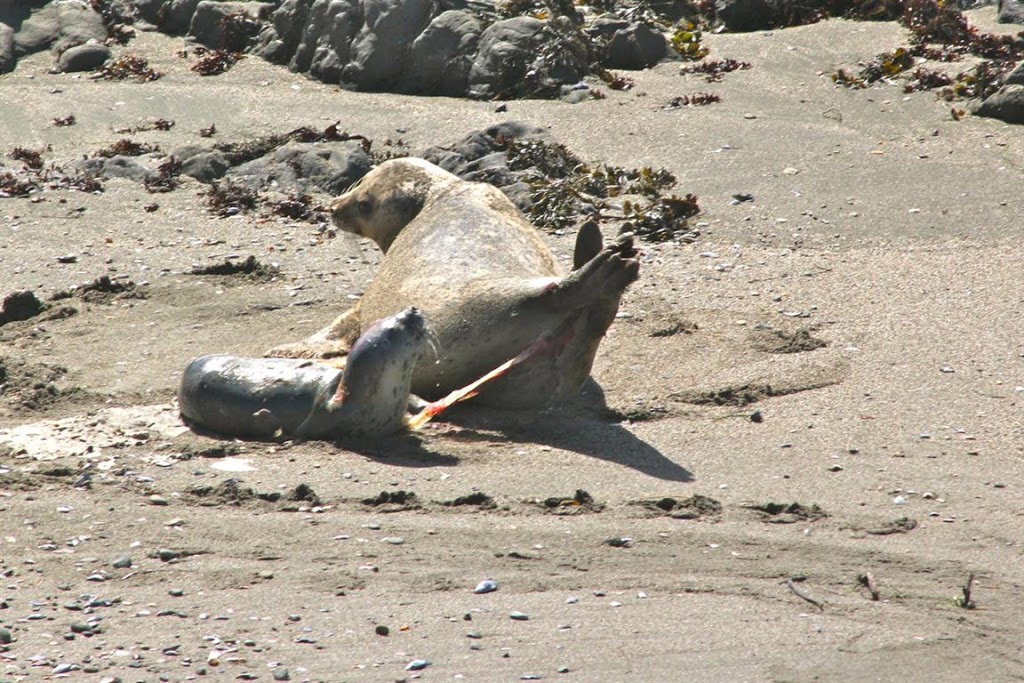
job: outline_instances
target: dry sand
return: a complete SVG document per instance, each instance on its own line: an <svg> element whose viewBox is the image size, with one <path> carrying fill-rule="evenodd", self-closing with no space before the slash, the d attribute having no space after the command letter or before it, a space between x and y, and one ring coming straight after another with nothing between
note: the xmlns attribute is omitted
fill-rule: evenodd
<svg viewBox="0 0 1024 683"><path fill-rule="evenodd" d="M636 89L587 103L511 102L502 114L490 103L342 92L250 58L220 77L200 78L175 53L183 41L142 33L130 47L166 75L146 85L46 74L51 58L37 54L0 79L0 150L51 145L46 160L72 160L124 137L113 130L162 116L176 126L131 137L169 148L202 141L197 130L214 122L222 142L329 123L377 140L403 138L413 149L454 142L469 132L508 118L543 126L584 158L620 165L668 167L701 202L701 238L692 245L645 245L642 271L599 353L592 385L578 404L541 415L485 414L470 407L415 436L354 445L233 443L193 435L180 427L171 403L180 371L197 354L224 351L249 355L308 334L349 304L373 275L377 250L348 238L320 241L310 225L209 216L194 180L170 194L152 195L130 181L110 181L102 195L47 190L40 201L0 201L0 294L27 287L43 297L106 274L144 283L145 298L63 302L78 313L0 327L0 351L9 377L0 401L0 441L14 447L0 459L0 625L14 640L0 649L0 680L50 680L67 666L72 680L270 680L287 672L292 681L518 680L527 675L566 681L1007 681L1024 679L1024 565L1021 561L1024 451L1024 314L1020 238L1024 141L1020 129L985 119L952 120L948 103L886 83L861 92L834 87L827 74L907 41L898 25L832 21L773 33L708 36L712 57L746 59L754 66L710 85L668 63L635 76ZM276 281L187 275L193 264L214 264L233 254L280 264ZM669 98L702 90L722 95L720 104L662 111ZM667 512L651 502L695 496L720 503ZM476 491L492 497L495 507L444 504ZM366 504L381 491L415 493L406 503ZM587 491L594 504L546 507L546 498L570 498ZM955 602L972 574L974 610ZM774 516L751 508L771 503L800 506ZM568 263L572 236L548 238ZM50 119L74 113L78 125L56 129ZM485 577L498 581L496 593L472 593ZM305 484L319 500L289 500ZM986 26L995 14L990 7L970 14ZM729 204L733 193L753 193L753 203ZM419 658L433 663L417 674L405 666ZM858 579L871 573L878 601Z"/></svg>

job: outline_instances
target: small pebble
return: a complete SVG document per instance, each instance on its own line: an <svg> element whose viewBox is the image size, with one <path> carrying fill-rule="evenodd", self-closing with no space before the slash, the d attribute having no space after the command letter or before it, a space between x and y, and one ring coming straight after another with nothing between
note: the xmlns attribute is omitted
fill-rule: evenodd
<svg viewBox="0 0 1024 683"><path fill-rule="evenodd" d="M131 557L127 555L123 555L118 557L111 563L114 568L128 568L132 566L133 562Z"/></svg>
<svg viewBox="0 0 1024 683"><path fill-rule="evenodd" d="M432 664L431 660L421 659L414 660L406 665L405 669L411 671L417 671L422 670L426 668Z"/></svg>
<svg viewBox="0 0 1024 683"><path fill-rule="evenodd" d="M377 625L375 628L375 633L380 636L387 636L390 634L390 630L388 626L384 625Z"/></svg>
<svg viewBox="0 0 1024 683"><path fill-rule="evenodd" d="M401 537L386 537L382 539L383 542L394 545L400 545L405 543L405 539Z"/></svg>
<svg viewBox="0 0 1024 683"><path fill-rule="evenodd" d="M0 645L7 645L12 643L13 639L12 634L6 629L0 628Z"/></svg>
<svg viewBox="0 0 1024 683"><path fill-rule="evenodd" d="M166 498L162 496L157 494L152 494L148 499L151 504L161 506L165 506L169 504L169 502Z"/></svg>
<svg viewBox="0 0 1024 683"><path fill-rule="evenodd" d="M561 674L568 673L570 672L570 668L567 666L562 666L556 671Z"/></svg>
<svg viewBox="0 0 1024 683"><path fill-rule="evenodd" d="M475 588L473 592L477 594L481 594L493 592L498 589L498 585L493 579L487 579L480 582Z"/></svg>
<svg viewBox="0 0 1024 683"><path fill-rule="evenodd" d="M184 595L184 590L180 588L173 588L168 591L168 595L175 597L180 597Z"/></svg>
<svg viewBox="0 0 1024 683"><path fill-rule="evenodd" d="M529 620L529 616L526 614L518 611L514 611L509 614L510 619L522 621Z"/></svg>
<svg viewBox="0 0 1024 683"><path fill-rule="evenodd" d="M481 639L483 635L476 631L471 631L466 634L467 638L474 639Z"/></svg>
<svg viewBox="0 0 1024 683"><path fill-rule="evenodd" d="M283 667L278 667L273 670L272 673L273 680L278 681L290 681L290 673L288 669Z"/></svg>

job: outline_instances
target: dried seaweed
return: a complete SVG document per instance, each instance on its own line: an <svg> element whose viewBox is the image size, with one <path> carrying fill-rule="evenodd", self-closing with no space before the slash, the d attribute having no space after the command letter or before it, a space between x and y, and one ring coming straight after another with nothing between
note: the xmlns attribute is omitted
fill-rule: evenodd
<svg viewBox="0 0 1024 683"><path fill-rule="evenodd" d="M586 214L612 209L609 198L629 195L635 199L623 201L622 214L627 223L624 228L635 232L644 239L661 241L680 238L689 232L687 219L699 212L696 198L689 194L684 200L674 196L664 197L664 192L676 184L676 178L667 170L650 168L628 169L606 165L589 166L563 145L536 139L499 138L495 139L498 149L505 152L509 169L520 174L520 178L530 185L530 204L526 214L537 227L553 230L565 228Z"/></svg>
<svg viewBox="0 0 1024 683"><path fill-rule="evenodd" d="M709 53L709 49L702 44L703 33L694 22L687 21L682 23L673 33L670 39L671 46L682 58L693 61L704 59Z"/></svg>
<svg viewBox="0 0 1024 683"><path fill-rule="evenodd" d="M746 70L751 68L751 63L728 58L723 60L707 60L700 62L683 66L680 71L681 74L694 74L698 73L703 74L707 82L718 82L722 80L725 74L738 70Z"/></svg>
<svg viewBox="0 0 1024 683"><path fill-rule="evenodd" d="M208 207L217 215L223 217L233 216L248 210L254 210L258 203L258 195L256 191L246 186L227 180L212 183L206 193Z"/></svg>
<svg viewBox="0 0 1024 683"><path fill-rule="evenodd" d="M709 93L698 93L691 95L683 95L674 97L661 109L678 109L687 106L705 106L711 104L720 102L722 98L718 95Z"/></svg>
<svg viewBox="0 0 1024 683"><path fill-rule="evenodd" d="M0 171L0 198L21 197L25 197L41 189L36 181L31 178L17 175L8 171Z"/></svg>
<svg viewBox="0 0 1024 683"><path fill-rule="evenodd" d="M194 64L189 69L203 76L210 76L222 74L226 72L245 55L238 53L220 49L207 52Z"/></svg>
<svg viewBox="0 0 1024 683"><path fill-rule="evenodd" d="M307 142L342 141L359 140L364 151L369 153L372 146L372 141L364 136L356 134L352 135L339 131L336 123L320 131L304 126L283 134L275 134L241 142L228 142L215 144L213 148L222 153L229 164L233 166L259 158L290 142Z"/></svg>
<svg viewBox="0 0 1024 683"><path fill-rule="evenodd" d="M110 62L95 72L96 76L105 80L126 80L133 79L139 82L151 82L159 79L163 74L149 67L148 59L133 55L125 54Z"/></svg>
<svg viewBox="0 0 1024 683"><path fill-rule="evenodd" d="M43 164L42 155L42 150L32 150L18 146L14 148L8 155L11 158L22 162L26 168L37 170L42 168Z"/></svg>
<svg viewBox="0 0 1024 683"><path fill-rule="evenodd" d="M180 183L179 178L182 168L182 164L180 160L172 156L163 162L158 168L155 176L147 178L144 182L145 188L151 193L155 193L170 192L177 188Z"/></svg>
<svg viewBox="0 0 1024 683"><path fill-rule="evenodd" d="M66 127L75 125L76 119L72 113L64 117L57 117L52 119L52 124L56 127Z"/></svg>
<svg viewBox="0 0 1024 683"><path fill-rule="evenodd" d="M116 156L139 156L159 151L159 146L137 142L126 138L122 138L108 147L96 151L93 156L95 157L110 158Z"/></svg>

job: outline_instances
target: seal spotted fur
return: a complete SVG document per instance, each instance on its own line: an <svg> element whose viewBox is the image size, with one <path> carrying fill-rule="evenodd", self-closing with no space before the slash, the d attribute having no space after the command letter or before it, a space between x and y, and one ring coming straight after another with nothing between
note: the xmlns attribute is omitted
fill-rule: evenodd
<svg viewBox="0 0 1024 683"><path fill-rule="evenodd" d="M501 407L542 407L563 399L577 391L588 376L599 342L614 319L623 291L638 275L639 263L630 235L620 236L613 244L603 247L596 224L585 227L577 238L576 269L564 276L538 232L502 192L489 184L467 182L422 159L404 158L384 162L331 204L332 218L341 229L373 239L385 253L376 276L357 305L305 341L272 349L270 355L288 357L326 357L344 355L361 330L361 321L377 319L413 305L423 310L439 345L438 362L418 364L413 376L412 391L430 400L469 383L528 348L536 350L532 357L480 389L480 402Z"/></svg>

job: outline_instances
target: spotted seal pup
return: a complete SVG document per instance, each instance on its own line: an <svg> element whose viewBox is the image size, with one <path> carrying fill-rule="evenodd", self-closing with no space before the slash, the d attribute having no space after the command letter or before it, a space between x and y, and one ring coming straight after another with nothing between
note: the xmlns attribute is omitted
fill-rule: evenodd
<svg viewBox="0 0 1024 683"><path fill-rule="evenodd" d="M399 431L408 423L406 414L414 369L425 355L429 359L429 337L423 315L416 308L409 308L374 324L361 335L349 351L344 370L315 361L278 358L242 358L224 355L203 356L192 361L183 374L178 396L181 415L192 426L227 436L263 439L283 438L334 439L345 436L381 436Z"/></svg>
<svg viewBox="0 0 1024 683"><path fill-rule="evenodd" d="M357 304L307 340L271 349L268 356L322 358L347 354L366 320L376 320L412 305L422 310L436 336L439 350L437 362L417 364L412 380L412 392L431 400L469 383L531 348L529 362L520 362L480 389L478 401L497 407L536 408L559 402L576 392L589 375L598 344L613 321L625 288L638 277L639 260L630 235L620 236L613 244L604 247L597 224L587 224L577 237L573 271L564 276L538 232L502 192L490 184L468 182L423 159L403 158L383 162L331 205L332 220L343 230L373 239L385 253L376 275Z"/></svg>

